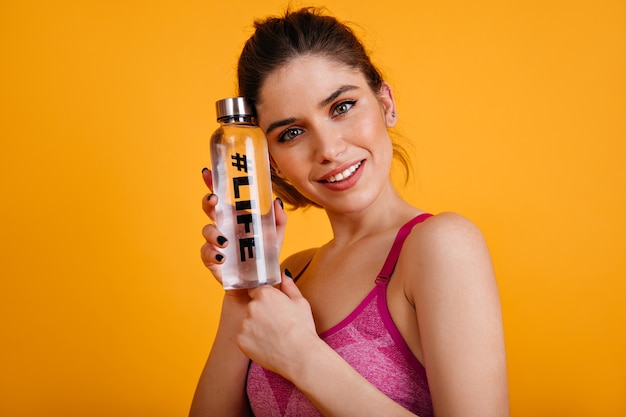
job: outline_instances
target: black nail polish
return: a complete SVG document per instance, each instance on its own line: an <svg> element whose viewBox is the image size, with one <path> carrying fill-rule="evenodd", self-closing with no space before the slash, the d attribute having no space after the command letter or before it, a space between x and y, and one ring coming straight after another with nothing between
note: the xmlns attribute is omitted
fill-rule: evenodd
<svg viewBox="0 0 626 417"><path fill-rule="evenodd" d="M281 198L277 198L278 201L281 207L281 209L284 209L284 204Z"/></svg>
<svg viewBox="0 0 626 417"><path fill-rule="evenodd" d="M217 254L215 257L218 262L221 262L224 258L224 256L220 254Z"/></svg>
<svg viewBox="0 0 626 417"><path fill-rule="evenodd" d="M217 239L217 241L220 246L225 245L223 244L227 242L227 239L223 236L218 236Z"/></svg>
<svg viewBox="0 0 626 417"><path fill-rule="evenodd" d="M285 269L284 271L286 276L291 279L293 279L293 277L291 273L288 269Z"/></svg>

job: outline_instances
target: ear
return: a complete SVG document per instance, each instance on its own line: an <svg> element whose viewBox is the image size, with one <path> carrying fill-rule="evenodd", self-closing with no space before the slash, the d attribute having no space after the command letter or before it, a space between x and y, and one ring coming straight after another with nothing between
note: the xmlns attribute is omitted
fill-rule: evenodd
<svg viewBox="0 0 626 417"><path fill-rule="evenodd" d="M397 122L397 117L395 101L391 87L387 82L383 82L378 94L384 113L385 121L388 128L394 127Z"/></svg>

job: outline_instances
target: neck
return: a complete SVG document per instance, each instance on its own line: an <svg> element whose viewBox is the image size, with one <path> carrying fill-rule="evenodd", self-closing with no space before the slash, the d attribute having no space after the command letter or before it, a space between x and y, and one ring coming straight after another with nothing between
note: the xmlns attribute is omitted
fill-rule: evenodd
<svg viewBox="0 0 626 417"><path fill-rule="evenodd" d="M348 213L344 212L332 211L326 210L333 233L333 239L332 244L338 246L350 245L363 238L377 234L390 229L396 229L421 212L420 210L412 206L401 197L392 186L382 193L368 206L362 210Z"/></svg>

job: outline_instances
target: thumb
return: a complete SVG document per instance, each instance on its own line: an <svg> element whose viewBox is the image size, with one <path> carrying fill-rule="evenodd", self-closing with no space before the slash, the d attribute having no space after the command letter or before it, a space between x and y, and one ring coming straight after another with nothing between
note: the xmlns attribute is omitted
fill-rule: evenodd
<svg viewBox="0 0 626 417"><path fill-rule="evenodd" d="M282 278L280 286L281 291L285 294L291 299L296 298L303 297L300 291L296 285L293 279L291 272L287 269L285 269Z"/></svg>

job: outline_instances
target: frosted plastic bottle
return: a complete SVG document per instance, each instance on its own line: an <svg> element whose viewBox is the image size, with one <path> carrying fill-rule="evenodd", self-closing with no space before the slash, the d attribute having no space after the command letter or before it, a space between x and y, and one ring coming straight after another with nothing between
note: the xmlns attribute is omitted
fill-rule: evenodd
<svg viewBox="0 0 626 417"><path fill-rule="evenodd" d="M216 225L229 242L224 250L225 260L222 266L222 284L225 290L251 288L266 284L278 284L281 279L273 202L273 198L266 137L260 128L255 125L255 110L251 100L241 97L235 97L216 101L217 119L221 126L211 136L210 149L214 191L218 196Z"/></svg>

